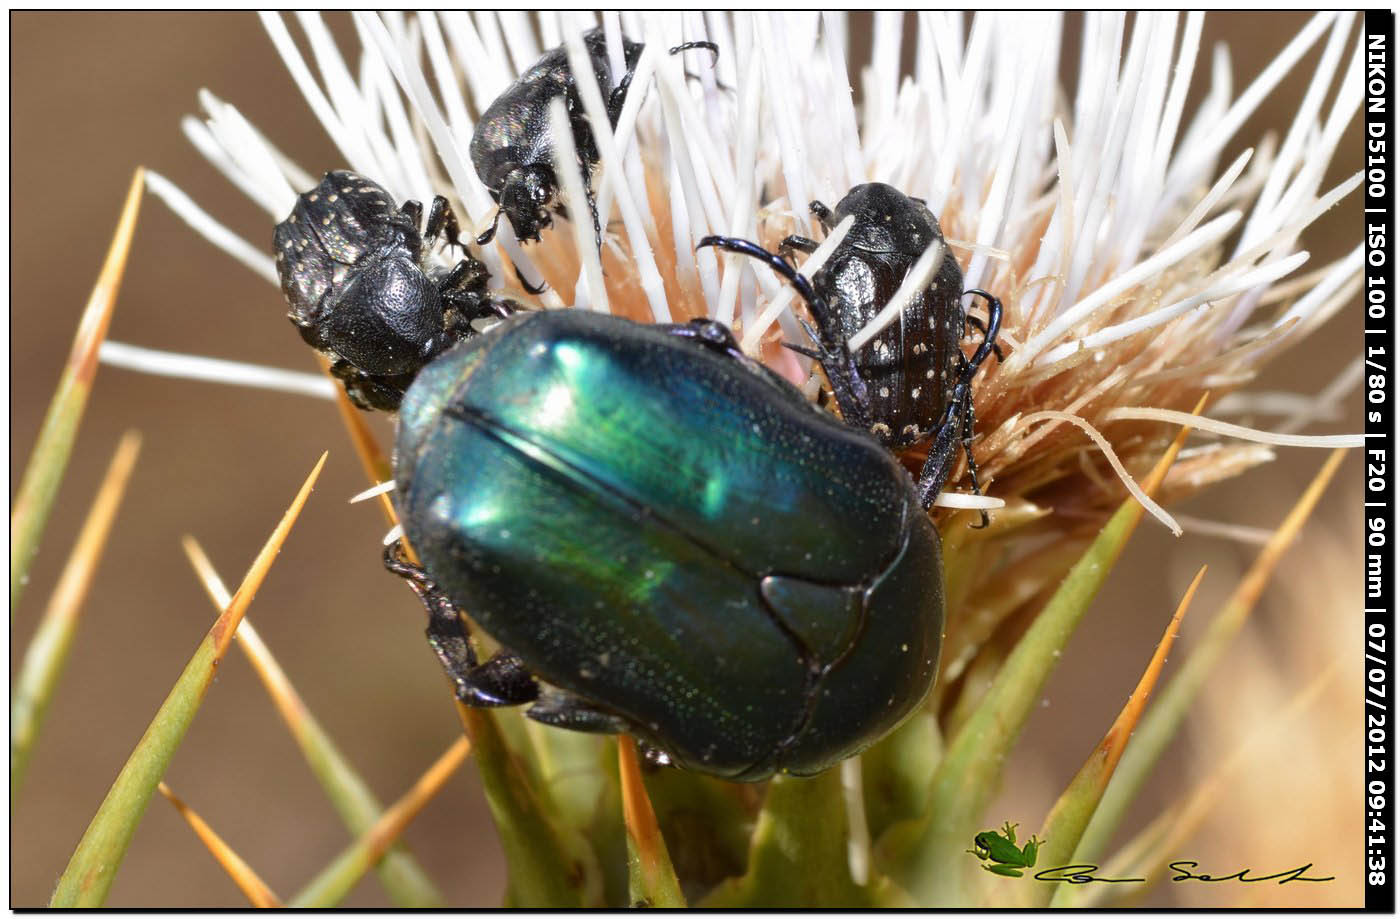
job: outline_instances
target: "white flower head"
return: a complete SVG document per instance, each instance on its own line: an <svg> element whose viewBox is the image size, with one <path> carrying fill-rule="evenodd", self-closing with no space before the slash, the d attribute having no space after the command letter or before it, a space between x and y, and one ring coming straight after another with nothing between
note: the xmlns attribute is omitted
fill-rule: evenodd
<svg viewBox="0 0 1400 919"><path fill-rule="evenodd" d="M969 287L990 290L1005 303L1004 362L987 361L976 386L977 456L993 494L1009 498L1056 480L1081 480L1080 497L1097 509L1110 506L1096 449L1133 490L1128 471L1158 455L1166 427L1208 390L1218 396L1247 383L1262 363L1294 345L1356 297L1361 281L1361 246L1328 265L1312 265L1297 243L1304 228L1358 187L1359 174L1331 189L1321 186L1327 165L1361 102L1361 46L1351 13L1318 13L1251 84L1234 94L1225 49L1201 61L1202 14L1139 13L1128 33L1125 13L1089 13L1084 17L1078 91L1067 99L1058 82L1065 19L1059 14L925 12L908 36L903 13L876 13L870 68L850 72L847 16L839 13L543 13L481 12L354 14L359 54L346 55L317 14L296 13L304 55L283 16L265 13L263 22L311 109L344 158L336 164L297 165L227 104L203 92L204 120L186 119L185 132L217 168L276 220L329 168L349 168L382 184L399 201L445 195L473 232L491 225L497 209L467 154L475 120L545 49L563 45L577 68L585 30L602 25L616 76L623 74L621 35L646 43L615 129L591 80L579 81L602 159L590 179L605 232L600 252L588 221L558 220L539 243L520 245L502 219L496 239L480 253L498 286L550 285L539 305L603 309L643 321L679 321L703 315L733 325L745 349L800 380L808 368L779 343L803 340L792 288L759 263L696 245L708 233L742 237L772 248L789 232L822 237L806 203L838 201L853 185L879 180L924 200L937 216ZM1264 141L1225 164L1221 155L1251 113L1310 48L1324 46L1311 82L1281 142ZM149 187L219 246L275 283L272 257L225 230L159 176ZM1270 451L1247 445L1211 448L1210 463L1185 464L1166 488L1177 495L1266 460ZM570 214L586 214L578 171L560 168L563 202ZM1209 65L1210 90L1194 110L1185 105L1192 74ZM1319 400L1302 399L1283 424L1288 431L1321 414ZM670 55L665 49L696 39L714 41L721 53ZM839 240L840 226L802 268L810 276ZM1358 384L1359 362L1328 388L1330 397ZM1217 422L1215 431L1267 442L1283 440ZM899 70L900 48L913 43L913 73ZM1311 446L1359 438L1304 439ZM899 300L881 321L899 320Z"/></svg>

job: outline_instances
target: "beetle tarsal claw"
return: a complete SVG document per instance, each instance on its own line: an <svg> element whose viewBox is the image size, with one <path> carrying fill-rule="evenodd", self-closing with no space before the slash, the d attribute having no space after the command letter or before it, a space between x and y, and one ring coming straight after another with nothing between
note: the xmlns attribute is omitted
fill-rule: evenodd
<svg viewBox="0 0 1400 919"><path fill-rule="evenodd" d="M630 727L625 720L590 703L579 697L561 690L543 690L539 699L524 713L531 719L549 725L587 733L604 733L609 734L626 733Z"/></svg>

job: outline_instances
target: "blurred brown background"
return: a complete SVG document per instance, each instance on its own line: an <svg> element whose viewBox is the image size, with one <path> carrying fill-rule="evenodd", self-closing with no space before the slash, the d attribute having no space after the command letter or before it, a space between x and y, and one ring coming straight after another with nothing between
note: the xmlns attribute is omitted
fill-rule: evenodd
<svg viewBox="0 0 1400 919"><path fill-rule="evenodd" d="M386 802L395 798L454 740L458 724L422 634L422 610L376 560L383 525L375 507L344 500L365 486L335 411L305 398L101 369L58 505L14 621L11 670L31 633L120 433L137 427L144 435L142 454L90 598L66 677L49 712L23 791L11 814L11 905L44 903L96 806L214 615L178 547L186 532L203 543L227 581L234 585L321 451L331 451L329 464L303 517L249 614L335 740ZM160 171L253 242L269 240L272 226L184 140L178 120L196 110L196 91L204 86L238 109L311 172L343 165L311 116L253 14L11 14L11 472L13 490L35 436L136 165ZM1196 535L1176 540L1149 520L1083 625L1032 722L995 815L1033 825L1115 715L1188 581L1203 561L1213 565L1178 648L1188 647L1254 550ZM167 776L171 785L284 895L294 891L348 841L240 652L232 651ZM311 356L286 322L279 293L192 233L153 198L146 199L110 336L118 341L307 370ZM1288 564L1302 580L1275 583L1258 612L1244 654L1256 655L1277 689L1275 709L1328 663L1334 646L1316 635L1346 632L1360 662L1359 461L1351 456ZM504 866L472 767L468 764L413 826L406 837L454 905L498 905ZM164 800L154 800L113 887L110 906L242 906L240 895ZM1283 451L1280 460L1182 510L1216 519L1273 527L1324 457L1310 450ZM1298 31L1303 14L1209 15L1190 113L1217 39L1230 42L1236 93ZM1304 348L1287 353L1258 386L1315 393L1356 353L1361 313L1350 309ZM1191 785L1191 756L1229 752L1195 730L1177 745L1179 758L1159 771L1133 829ZM1321 48L1315 48L1230 145L1228 159L1268 129L1285 130ZM1360 201L1353 194L1306 239L1316 267L1357 245ZM1285 867L1310 860L1340 876L1329 902L1356 903L1359 847L1320 839ZM1360 833L1359 760L1343 777L1300 775L1296 795L1330 794L1356 804L1346 819ZM1355 731L1342 761L1360 746L1360 693L1346 670L1328 720ZM1307 827L1271 824L1267 816L1226 818L1224 827L1207 826L1191 856L1207 853L1233 819L1258 819L1244 838L1302 835ZM1360 168L1360 127L1348 134L1324 187ZM362 883L348 905L387 905L373 878ZM1245 678L1237 668L1223 674L1210 692L1231 700ZM1352 398L1345 421L1319 431L1361 430L1360 398ZM1237 709L1241 737L1270 709ZM1148 902L1222 903L1167 890ZM1347 743L1331 738L1296 736L1297 745ZM1291 808L1288 800L1273 801L1280 821Z"/></svg>

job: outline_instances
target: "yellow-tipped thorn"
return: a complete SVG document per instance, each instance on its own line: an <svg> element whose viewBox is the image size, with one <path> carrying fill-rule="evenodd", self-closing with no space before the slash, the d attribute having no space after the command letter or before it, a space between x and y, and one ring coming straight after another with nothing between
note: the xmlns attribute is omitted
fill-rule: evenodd
<svg viewBox="0 0 1400 919"><path fill-rule="evenodd" d="M290 532L292 526L304 506L328 456L328 452L324 452L276 528L251 566L241 585L230 600L224 614L211 630L217 652L221 657L231 641L253 597L256 593Z"/></svg>
<svg viewBox="0 0 1400 919"><path fill-rule="evenodd" d="M1142 718L1135 743L1125 751L1123 759L1075 853L1075 858L1092 862L1098 858L1141 785L1180 726L1210 672L1244 624L1282 556L1317 503L1347 452L1340 448L1332 453L1253 563L1170 682L1163 688L1153 709Z"/></svg>
<svg viewBox="0 0 1400 919"><path fill-rule="evenodd" d="M216 833L202 817L172 791L163 780L158 786L158 790L175 808L190 826L197 836L254 907L261 908L280 908L283 904L273 891L239 855Z"/></svg>
<svg viewBox="0 0 1400 919"><path fill-rule="evenodd" d="M323 454L264 546L228 606L206 634L125 764L78 844L51 897L51 907L101 907L150 798L185 735L242 618L305 503L327 457Z"/></svg>
<svg viewBox="0 0 1400 919"><path fill-rule="evenodd" d="M624 735L619 740L619 771L624 823L626 828L631 893L634 900L644 900L650 907L685 907L685 903L652 805L642 780L635 741L631 736Z"/></svg>
<svg viewBox="0 0 1400 919"><path fill-rule="evenodd" d="M1129 699L1100 745L1106 770L1110 774L1117 763L1157 682L1172 647L1179 633L1179 626L1197 591L1209 566L1203 564L1186 591L1156 648L1153 656Z"/></svg>
<svg viewBox="0 0 1400 919"><path fill-rule="evenodd" d="M47 707L67 659L87 594L139 452L141 438L138 432L128 431L121 439L39 625L26 651L12 692L11 709L11 801L21 783Z"/></svg>
<svg viewBox="0 0 1400 919"><path fill-rule="evenodd" d="M374 483L386 482L393 478L392 465L364 419L363 413L351 403L342 386L336 381L336 400L338 410L367 478ZM398 520L390 495L385 493L378 495L380 507L391 526L397 524ZM319 357L321 368L329 374L329 365L324 357Z"/></svg>
<svg viewBox="0 0 1400 919"><path fill-rule="evenodd" d="M245 617L235 634L277 708L295 736L299 735L307 714L305 704L257 632L251 621ZM182 545L190 562L211 600L221 610L227 608L232 598L209 558L195 538L187 535L182 540Z"/></svg>
<svg viewBox="0 0 1400 919"><path fill-rule="evenodd" d="M1104 877L1142 877L1146 883L1133 886L1145 891L1163 873L1168 863L1196 833L1216 806L1237 772L1251 762L1250 753L1264 740L1287 727L1290 721L1315 701L1340 669L1335 661L1320 673L1268 721L1258 726L1203 780L1162 813L1123 847L1102 872ZM1077 907L1096 907L1110 891L1086 891L1081 894L1085 899L1065 903Z"/></svg>
<svg viewBox="0 0 1400 919"><path fill-rule="evenodd" d="M1143 712L1179 633L1180 624L1204 577L1207 567L1203 565L1187 589L1133 692L1108 731L1051 809L1044 822L1039 836L1046 842L1041 848L1045 865L1070 863L1085 828L1088 824ZM1042 885L1035 890L1037 905L1047 905L1059 890L1058 885Z"/></svg>
<svg viewBox="0 0 1400 919"><path fill-rule="evenodd" d="M379 861L412 821L440 790L465 760L471 749L470 743L464 735L458 738L449 748L415 783L407 793L385 811L381 819L312 880L291 902L292 906L313 908L335 906L369 870Z"/></svg>
<svg viewBox="0 0 1400 919"><path fill-rule="evenodd" d="M29 567L35 554L67 466L98 363L98 351L108 329L134 234L144 182L144 170L136 169L110 248L79 324L67 362L53 396L12 505L11 524L11 613L12 619L26 584Z"/></svg>
<svg viewBox="0 0 1400 919"><path fill-rule="evenodd" d="M314 774L352 835L361 836L382 818L384 811L378 799L312 713L264 641L246 616L236 633L239 645L245 652ZM402 846L388 853L377 868L379 878L391 900L399 907L442 907L444 898L415 858ZM181 545L215 606L222 610L231 600L228 590L199 543L191 536L185 536Z"/></svg>

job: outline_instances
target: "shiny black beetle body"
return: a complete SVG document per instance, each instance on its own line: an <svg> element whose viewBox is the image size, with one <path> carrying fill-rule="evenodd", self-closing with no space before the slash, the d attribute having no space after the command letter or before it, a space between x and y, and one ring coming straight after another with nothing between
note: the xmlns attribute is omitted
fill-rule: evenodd
<svg viewBox="0 0 1400 919"><path fill-rule="evenodd" d="M899 317L854 355L855 368L866 385L872 434L894 450L924 442L941 419L957 381L966 314L960 302L963 291L961 270L946 243L942 260L928 287L914 297ZM817 200L809 207L828 231L849 215L855 218L850 231L812 279L812 287L830 304L835 336L847 341L875 318L897 291L908 271L933 242L945 243L938 221L924 204L881 182L856 186L838 202L834 212ZM786 248L812 252L818 244L794 235L783 242Z"/></svg>
<svg viewBox="0 0 1400 919"><path fill-rule="evenodd" d="M905 470L876 440L808 403L794 387L742 354L726 329L711 321L675 326L647 325L589 311L559 310L522 314L453 349L425 368L403 400L394 468L401 521L425 569L411 567L391 548L389 567L409 578L431 612L430 638L465 700L478 705L534 703L526 714L544 723L579 730L633 733L676 765L734 780L757 781L778 771L814 774L861 750L900 723L926 695L936 672L944 612L941 542ZM459 605L506 650L478 665L455 614Z"/></svg>
<svg viewBox="0 0 1400 919"><path fill-rule="evenodd" d="M467 254L451 269L429 264L425 256L441 234L450 244L459 245L456 219L444 198L434 198L424 234L419 232L422 204L409 200L400 209L386 190L363 176L345 170L328 172L317 187L299 196L292 214L274 230L277 269L292 321L307 342L331 360L331 372L342 381L353 403L364 409L393 410L420 369L456 342L473 334L470 322L488 315L507 315L516 305L489 293L486 266Z"/></svg>
<svg viewBox="0 0 1400 919"><path fill-rule="evenodd" d="M470 145L470 157L478 176L500 207L496 219L507 216L519 241L539 241L541 230L552 224L552 211L563 212L555 202L560 184L554 168L554 149L549 123L549 104L554 98L563 96L593 219L595 235L601 234L591 189L591 172L601 158L563 45L547 52L488 107L476 125ZM612 126L616 126L644 45L622 36L625 71L616 87L603 29L597 26L583 34L583 41ZM701 47L718 53L711 42L691 42L671 49L671 53ZM483 246L494 237L496 223L477 238Z"/></svg>
<svg viewBox="0 0 1400 919"><path fill-rule="evenodd" d="M851 229L810 282L781 258L746 240L706 236L699 245L712 245L761 259L789 279L806 301L817 327L809 330L817 350L788 345L820 361L845 421L869 431L893 451L934 439L917 487L928 508L946 481L959 442L966 450L973 434L971 381L981 363L993 352L1000 354L996 342L1002 311L1000 301L981 290L963 291L961 269L947 247L929 285L912 299L899 318L857 352L852 352L846 342L882 311L929 245L945 242L937 220L924 203L880 182L855 186L838 204L835 213L816 200L810 207L828 230L848 216L855 217ZM970 360L958 345L970 321L960 301L967 292L985 297L990 307L983 341ZM818 243L800 236L789 236L782 248L812 252ZM978 490L975 465L967 449L972 486Z"/></svg>

